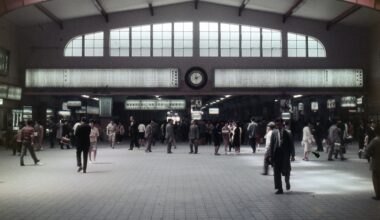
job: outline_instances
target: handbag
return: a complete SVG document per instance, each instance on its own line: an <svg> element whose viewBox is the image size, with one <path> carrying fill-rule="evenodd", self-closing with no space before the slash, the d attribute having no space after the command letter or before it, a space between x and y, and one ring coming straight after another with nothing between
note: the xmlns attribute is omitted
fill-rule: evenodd
<svg viewBox="0 0 380 220"><path fill-rule="evenodd" d="M61 139L61 143L66 145L70 143L70 139L67 137L62 137Z"/></svg>

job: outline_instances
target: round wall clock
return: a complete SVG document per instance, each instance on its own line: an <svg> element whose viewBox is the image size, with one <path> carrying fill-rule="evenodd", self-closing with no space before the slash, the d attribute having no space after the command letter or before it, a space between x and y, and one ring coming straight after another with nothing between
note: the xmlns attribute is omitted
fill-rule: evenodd
<svg viewBox="0 0 380 220"><path fill-rule="evenodd" d="M198 67L192 67L186 72L185 81L188 86L193 89L199 89L203 88L206 85L207 81L208 78L206 73L202 68Z"/></svg>

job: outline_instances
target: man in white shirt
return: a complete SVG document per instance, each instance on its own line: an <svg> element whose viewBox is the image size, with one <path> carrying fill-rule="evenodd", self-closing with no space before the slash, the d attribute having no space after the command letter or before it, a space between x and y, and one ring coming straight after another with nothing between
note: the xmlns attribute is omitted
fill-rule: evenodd
<svg viewBox="0 0 380 220"><path fill-rule="evenodd" d="M267 132L265 136L264 135L265 141L265 149L266 151L264 157L264 166L262 175L268 175L268 172L270 163L269 159L270 155L268 148L269 149L271 141L271 137L273 129L275 128L275 123L273 122L269 122L267 126Z"/></svg>
<svg viewBox="0 0 380 220"><path fill-rule="evenodd" d="M111 120L107 126L106 129L106 133L108 137L108 139L110 143L111 148L115 149L114 148L115 143L116 129L116 124Z"/></svg>

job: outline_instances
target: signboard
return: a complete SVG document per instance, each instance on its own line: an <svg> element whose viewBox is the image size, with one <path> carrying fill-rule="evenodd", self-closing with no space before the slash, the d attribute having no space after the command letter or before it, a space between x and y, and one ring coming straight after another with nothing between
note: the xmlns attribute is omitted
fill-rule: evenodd
<svg viewBox="0 0 380 220"><path fill-rule="evenodd" d="M154 69L27 69L26 72L25 85L29 88L177 88L179 84L178 75L178 69L174 68L167 68L161 69L158 68Z"/></svg>
<svg viewBox="0 0 380 220"><path fill-rule="evenodd" d="M291 114L288 112L284 112L281 114L281 118L284 120L290 120L291 118Z"/></svg>
<svg viewBox="0 0 380 220"><path fill-rule="evenodd" d="M67 104L68 109L69 108L74 107L81 107L82 105L81 101L68 101Z"/></svg>
<svg viewBox="0 0 380 220"><path fill-rule="evenodd" d="M0 99L0 105L3 105L4 102L3 99Z"/></svg>
<svg viewBox="0 0 380 220"><path fill-rule="evenodd" d="M9 51L3 48L0 48L0 75L7 75L9 72Z"/></svg>
<svg viewBox="0 0 380 220"><path fill-rule="evenodd" d="M345 96L347 97L342 97L341 100L341 107L356 107L356 97L352 96Z"/></svg>
<svg viewBox="0 0 380 220"><path fill-rule="evenodd" d="M112 98L110 97L101 97L103 98L99 98L99 113L101 117L111 117L112 115Z"/></svg>
<svg viewBox="0 0 380 220"><path fill-rule="evenodd" d="M359 97L361 98L357 98L356 101L358 105L362 105L363 103L363 97Z"/></svg>
<svg viewBox="0 0 380 220"><path fill-rule="evenodd" d="M99 115L99 107L87 106L87 114Z"/></svg>
<svg viewBox="0 0 380 220"><path fill-rule="evenodd" d="M125 103L125 109L128 110L182 110L186 108L186 101L184 100L160 100L150 99L146 99L144 100L126 100Z"/></svg>
<svg viewBox="0 0 380 220"><path fill-rule="evenodd" d="M311 110L314 111L318 111L319 107L319 106L318 102L311 102Z"/></svg>
<svg viewBox="0 0 380 220"><path fill-rule="evenodd" d="M8 86L6 85L0 85L0 98L7 98L8 92Z"/></svg>
<svg viewBox="0 0 380 220"><path fill-rule="evenodd" d="M304 104L302 103L298 103L298 109L299 111L303 111L304 109Z"/></svg>
<svg viewBox="0 0 380 220"><path fill-rule="evenodd" d="M336 105L336 103L335 99L328 99L327 102L327 109L335 109Z"/></svg>
<svg viewBox="0 0 380 220"><path fill-rule="evenodd" d="M22 88L18 87L10 86L9 85L7 98L13 100L21 100L22 96Z"/></svg>
<svg viewBox="0 0 380 220"><path fill-rule="evenodd" d="M209 108L209 114L212 115L218 115L219 113L219 108Z"/></svg>
<svg viewBox="0 0 380 220"><path fill-rule="evenodd" d="M296 88L363 88L363 70L359 69L215 69L215 88Z"/></svg>

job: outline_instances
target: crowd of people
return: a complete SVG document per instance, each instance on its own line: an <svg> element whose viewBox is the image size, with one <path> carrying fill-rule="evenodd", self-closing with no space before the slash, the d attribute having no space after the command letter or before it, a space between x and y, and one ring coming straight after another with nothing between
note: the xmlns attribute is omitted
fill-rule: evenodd
<svg viewBox="0 0 380 220"><path fill-rule="evenodd" d="M213 144L214 148L213 152L215 156L220 156L220 145L224 146L224 154L240 154L241 145L246 143L252 148L252 153L256 153L258 147L262 143L265 149L262 175L268 175L270 165L273 166L275 181L276 194L283 194L281 176L285 176L286 189L290 190L290 181L291 161L295 160L294 138L291 126L280 119L267 123L259 122L252 118L250 122L245 124L233 121L229 122L209 122L192 120L188 126L185 122L180 125L170 119L160 125L154 120L144 123L138 123L132 115L127 128L119 121L110 120L103 130L95 120L88 121L84 117L71 126L68 120L61 119L55 124L51 119L47 123L45 131L52 149L57 141L62 150L75 147L77 151L77 159L78 171L86 172L88 160L92 162L96 160L97 152L97 141L104 132L111 148L114 148L123 141L125 136L129 137L129 150L136 148L144 148L146 153L152 152L152 148L158 140L167 145L167 153L171 154L176 146L176 140L179 136L177 131L181 130L181 139L189 142L189 154L199 154L199 145L208 145ZM327 129L318 122L314 123L307 122L302 130L301 146L304 148L303 161L309 161L311 152L319 158L319 152L323 152L325 146L328 162L338 158L343 161L347 159L345 155L347 146L355 136L358 143L358 158L365 158L375 164L379 161L379 129L374 121L370 121L366 126L362 121L355 130L353 124L336 118L332 120ZM24 156L29 152L35 164L41 164L34 151L43 150L44 128L40 123L28 120L25 124L20 124L20 128L15 137L15 143L13 149L13 154L20 153L20 165L24 167ZM375 198L379 199L380 176L377 165L372 165L374 183L376 194Z"/></svg>

